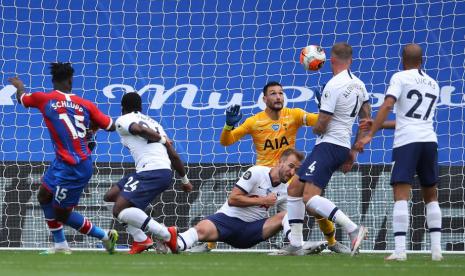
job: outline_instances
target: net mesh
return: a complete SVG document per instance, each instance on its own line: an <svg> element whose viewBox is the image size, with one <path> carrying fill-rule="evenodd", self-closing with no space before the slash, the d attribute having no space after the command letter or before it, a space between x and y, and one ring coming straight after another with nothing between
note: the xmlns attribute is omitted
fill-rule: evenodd
<svg viewBox="0 0 465 276"><path fill-rule="evenodd" d="M7 77L19 75L30 91L48 91L52 89L48 66L52 61L71 61L76 70L72 91L96 103L101 110L115 118L120 114L119 102L123 93L136 90L143 98L143 110L162 124L189 168L189 176L196 188L194 192L186 194L179 190L179 183L154 201L147 211L158 221L185 229L220 207L240 174L255 162L254 146L249 136L227 149L218 143L224 120L224 108L233 103L241 104L245 118L262 110L261 89L269 80L280 81L284 86L288 106L302 108L310 112L317 112L313 92L332 77L329 64L317 73L305 72L298 62L299 50L309 44L321 45L327 52L335 42L346 41L354 48L353 73L366 83L375 110L381 104L386 86L392 74L400 69L400 51L403 44L415 42L423 47L425 55L424 70L440 83L441 97L438 107L436 128L438 133L441 183L440 198L443 215L443 247L448 250L464 250L464 113L465 98L463 94L464 81L465 3L460 1L295 1L195 1L189 0L141 1L22 1L0 0L0 69L3 86L0 96L0 145L1 149L0 206L2 217L0 228L0 247L48 247L49 236L42 212L35 198L41 175L54 155L47 130L38 111L26 109L16 103L13 87L8 85ZM392 192L389 183L393 131L383 131L376 137L371 146L358 160L360 165L347 175L336 172L325 194L355 221L369 226L370 236L362 249L393 249L391 220ZM132 158L119 142L117 134L99 132L96 137L98 145L93 156L95 163L94 175L77 208L95 224L105 228L116 227L122 235L119 242L123 246L130 242L122 226L111 218L111 205L104 204L102 198L105 191L133 168ZM423 204L416 188L411 201L411 230L408 235L408 248L414 250L429 249ZM302 128L298 135L296 148L309 154L316 139L309 128ZM66 228L66 234L73 247L98 247L100 243ZM314 240L324 239L312 220L306 221L305 237ZM279 247L283 239L279 237L258 246L263 249ZM338 228L337 239L347 243L347 236Z"/></svg>

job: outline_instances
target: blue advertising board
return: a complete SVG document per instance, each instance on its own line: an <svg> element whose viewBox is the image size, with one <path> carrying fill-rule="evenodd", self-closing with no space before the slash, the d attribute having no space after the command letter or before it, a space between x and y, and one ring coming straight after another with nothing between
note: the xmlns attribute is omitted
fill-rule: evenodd
<svg viewBox="0 0 465 276"><path fill-rule="evenodd" d="M438 81L442 91L436 115L440 163L446 165L463 165L465 157L464 114L465 3L461 2L419 1L409 4L404 1L374 1L368 6L363 6L364 1L283 1L217 1L171 0L159 1L0 1L1 22L0 63L2 89L0 95L0 155L3 161L50 161L54 156L41 116L37 110L28 110L16 103L13 87L8 85L7 78L17 74L31 91L47 91L52 89L47 63L55 61L71 61L76 71L73 92L97 103L100 109L115 118L120 115L120 99L124 92L137 91L143 98L145 111L164 126L185 161L193 163L254 163L254 149L250 137L225 149L218 141L224 122L225 107L234 103L241 104L245 117L262 110L261 89L270 80L280 81L285 89L288 106L302 108L310 112L317 112L313 92L332 77L329 62L318 72L306 72L297 61L300 49L309 44L320 44L329 56L330 47L336 42L346 41L354 47L353 72L365 82L375 111L382 102L390 77L401 68L399 56L403 45L414 42L422 45L425 55L424 70ZM100 132L97 137L98 145L93 159L104 162L131 162L131 157L119 142L117 134ZM383 164L390 162L393 132L384 130L373 142L370 150L359 156L359 163ZM309 129L302 128L298 135L297 148L309 153L316 139Z"/></svg>

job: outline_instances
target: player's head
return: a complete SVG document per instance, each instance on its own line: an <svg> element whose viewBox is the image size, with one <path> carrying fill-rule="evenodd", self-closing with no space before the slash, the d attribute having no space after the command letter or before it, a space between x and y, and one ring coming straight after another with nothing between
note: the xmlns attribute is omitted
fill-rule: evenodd
<svg viewBox="0 0 465 276"><path fill-rule="evenodd" d="M63 92L67 92L71 91L73 78L74 70L71 65L71 63L67 63L57 62L56 63L52 63L51 62L50 67L54 89L59 90Z"/></svg>
<svg viewBox="0 0 465 276"><path fill-rule="evenodd" d="M271 81L266 84L263 89L263 100L267 108L268 108L274 111L280 111L284 106L284 94L282 86L279 82L273 81Z"/></svg>
<svg viewBox="0 0 465 276"><path fill-rule="evenodd" d="M140 112L142 111L142 103L141 98L139 94L135 92L129 92L124 95L121 101L122 111L123 116L125 114L130 113L135 111Z"/></svg>
<svg viewBox="0 0 465 276"><path fill-rule="evenodd" d="M304 158L304 155L300 152L294 149L286 149L281 155L277 165L279 175L281 183L285 183L287 182L294 176L296 172L299 168L301 164L301 162Z"/></svg>
<svg viewBox="0 0 465 276"><path fill-rule="evenodd" d="M402 61L404 69L404 70L413 69L418 69L421 67L422 61L422 48L417 44L408 44L403 48L402 55Z"/></svg>
<svg viewBox="0 0 465 276"><path fill-rule="evenodd" d="M331 50L331 65L334 73L335 69L341 68L343 70L348 69L350 66L352 62L352 52L353 54L352 48L348 43L344 42L342 42L334 44Z"/></svg>

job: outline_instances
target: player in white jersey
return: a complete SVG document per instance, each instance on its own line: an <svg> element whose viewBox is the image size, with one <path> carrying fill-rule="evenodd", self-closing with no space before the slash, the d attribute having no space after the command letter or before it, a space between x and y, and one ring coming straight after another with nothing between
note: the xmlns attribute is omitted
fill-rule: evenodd
<svg viewBox="0 0 465 276"><path fill-rule="evenodd" d="M332 175L338 169L342 167L344 172L349 171L355 159L356 151L351 149L351 143L352 127L357 116L363 119L370 117L370 107L368 94L362 81L352 74L349 69L352 61L352 47L346 43L337 43L331 49L331 66L333 73L333 77L324 88L321 96L319 118L312 131L318 135L315 147L302 165L298 173L299 178L294 178L288 188L288 214L291 231L289 238L291 244L280 252L284 255L298 255L302 249L303 237L302 232L305 210L301 206L302 199L309 214L325 217L342 226L347 232L351 240L351 255L355 254L367 231L365 227L357 225L352 221L328 199L321 196Z"/></svg>
<svg viewBox="0 0 465 276"><path fill-rule="evenodd" d="M193 227L178 235L178 244L181 251L187 250L197 241L215 242L220 241L237 248L249 248L273 236L284 228L284 233L288 233L289 227L287 221L285 209L287 182L295 173L304 157L303 154L293 149L287 149L282 154L277 164L272 168L258 165L252 167L245 172L235 186L224 204L215 214L208 216ZM268 208L277 204L279 213L269 218Z"/></svg>
<svg viewBox="0 0 465 276"><path fill-rule="evenodd" d="M135 239L129 254L140 253L153 245L153 241L145 235L144 231L148 231L166 243L173 253L178 252L176 243L177 231L176 227L167 228L154 220L143 211L152 200L172 185L173 175L171 165L182 178L183 190L187 192L193 189L187 177L183 162L168 140L165 132L160 124L148 116L141 113L142 106L140 96L136 93L128 93L123 96L121 103L123 115L116 120L116 129L121 138L122 143L129 149L135 161L136 167L136 172L126 176L110 189L105 196L104 200L114 202L113 215L120 221L127 224L127 230Z"/></svg>
<svg viewBox="0 0 465 276"><path fill-rule="evenodd" d="M380 108L368 134L357 143L358 150L363 150L364 145L370 142L376 131L382 127L386 127L386 118L394 106L396 111L395 132L393 151L393 166L391 180L394 194L393 225L393 230L395 238L395 252L385 259L402 261L407 259L406 250L406 235L409 223L409 212L408 201L416 172L420 181L423 198L426 206L426 218L431 238L431 244L432 260L438 261L442 260L441 245L441 223L442 217L437 195L438 175L438 165L437 138L433 125L433 120L440 90L437 82L421 70L422 60L422 50L420 46L415 44L409 44L404 47L402 55L403 66L404 70L393 75L383 103Z"/></svg>

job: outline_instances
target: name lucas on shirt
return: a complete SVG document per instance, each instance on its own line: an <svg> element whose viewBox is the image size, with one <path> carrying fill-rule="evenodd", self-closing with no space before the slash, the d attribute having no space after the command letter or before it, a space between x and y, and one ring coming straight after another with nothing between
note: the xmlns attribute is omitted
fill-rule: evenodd
<svg viewBox="0 0 465 276"><path fill-rule="evenodd" d="M284 136L280 138L282 139L276 138L272 140L268 139L266 139L263 150L265 150L269 147L272 151L273 150L281 148L286 145L289 146L289 143L286 137Z"/></svg>

